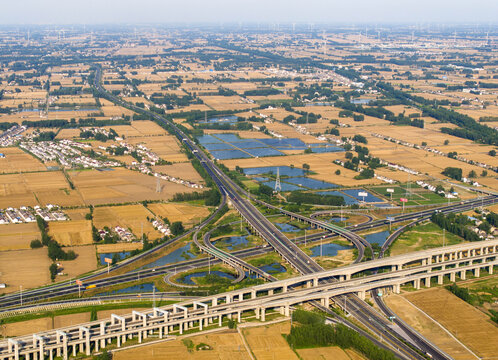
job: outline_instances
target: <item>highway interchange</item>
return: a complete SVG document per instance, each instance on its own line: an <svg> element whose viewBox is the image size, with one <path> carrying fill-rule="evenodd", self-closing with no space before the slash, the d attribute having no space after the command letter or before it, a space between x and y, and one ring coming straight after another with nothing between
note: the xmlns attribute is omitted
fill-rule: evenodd
<svg viewBox="0 0 498 360"><path fill-rule="evenodd" d="M294 268L303 275L324 271L316 262L299 248L298 244L305 242L302 238L291 241L251 202L255 201L260 206L269 208L296 219L310 223L325 231L309 236L306 240L310 242L339 235L352 242L358 249L357 261L361 261L364 255L364 250L371 245L356 233L366 230L386 226L387 221L369 219L366 223L346 228L341 228L319 220L314 217L308 217L286 211L282 209L251 198L217 167L215 163L180 129L157 114L145 111L157 121L165 123L200 162L222 194L222 202L216 211L199 225L181 236L166 242L157 247L114 266L112 272L128 266L192 234L195 240L205 252L216 257L216 259L200 258L183 262L179 264L132 271L119 275L107 276L101 271L81 278L85 285L97 288L102 288L127 282L199 268L222 261L232 265L239 273L239 278L245 275L240 269L249 270L271 281L276 279L246 263L242 258L275 251ZM370 306L354 295L342 295L334 300L340 306L347 307L347 312L379 337L383 339L399 357L410 359L424 359L429 353L431 358L444 359L450 358L396 317L373 291L372 296L381 310L389 317L395 316L395 327ZM213 247L209 238L210 232L204 234L202 242L197 238L203 228L211 222L227 201L237 210L254 233L262 237L271 246L251 248L233 252L229 254ZM76 294L79 290L77 284L65 282L43 288L30 290L23 292L23 300L25 304L46 299ZM380 258L392 243L406 227L429 218L434 213L435 209L428 209L395 216L392 224L407 223L390 235L379 253ZM456 205L441 206L437 210L445 213L466 211L474 208L493 204L497 197L493 194L478 199L468 200ZM106 92L100 84L101 69L96 70L94 87L113 102L139 112L144 111ZM0 311L5 311L20 307L20 298L19 293L3 296ZM386 347L385 343L379 343L375 338L347 320L316 304L320 308L330 314L334 321L344 323L372 339L380 346Z"/></svg>

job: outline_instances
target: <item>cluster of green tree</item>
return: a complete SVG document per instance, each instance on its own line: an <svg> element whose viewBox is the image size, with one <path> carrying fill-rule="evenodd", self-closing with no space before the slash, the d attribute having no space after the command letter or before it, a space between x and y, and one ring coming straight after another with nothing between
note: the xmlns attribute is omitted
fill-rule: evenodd
<svg viewBox="0 0 498 360"><path fill-rule="evenodd" d="M498 214L493 212L491 212L486 215L486 221L491 225L495 227L497 227L498 225Z"/></svg>
<svg viewBox="0 0 498 360"><path fill-rule="evenodd" d="M465 215L450 214L446 215L442 213L434 213L431 217L431 221L440 227L445 229L450 232L461 237L467 241L479 241L481 240L478 234L468 227L472 224L472 221Z"/></svg>
<svg viewBox="0 0 498 360"><path fill-rule="evenodd" d="M490 145L498 145L498 132L494 128L479 124L474 119L467 115L442 107L433 108L425 105L422 109L423 111L423 115L432 117L442 122L446 122L454 124L458 126L458 128L449 128L445 127L441 128L441 132L455 136Z"/></svg>
<svg viewBox="0 0 498 360"><path fill-rule="evenodd" d="M473 302L472 301L472 296L467 288L463 288L458 286L454 283L445 287L448 290L461 299L469 303Z"/></svg>
<svg viewBox="0 0 498 360"><path fill-rule="evenodd" d="M4 131L16 125L17 125L17 123L3 122L1 122L0 125L0 131Z"/></svg>
<svg viewBox="0 0 498 360"><path fill-rule="evenodd" d="M358 134L357 134L353 136L353 141L365 144L369 143L368 142L365 136Z"/></svg>
<svg viewBox="0 0 498 360"><path fill-rule="evenodd" d="M226 97L238 95L236 91L226 88L224 88L220 86L218 89L218 95L221 96L226 96Z"/></svg>
<svg viewBox="0 0 498 360"><path fill-rule="evenodd" d="M215 206L219 205L221 198L219 191L215 189L211 189L203 192L183 193L177 193L173 195L172 201L180 202L187 201L204 200L205 206Z"/></svg>
<svg viewBox="0 0 498 360"><path fill-rule="evenodd" d="M58 89L50 91L50 95L54 96L69 95L75 95L79 94L82 90L82 87L61 87Z"/></svg>
<svg viewBox="0 0 498 360"><path fill-rule="evenodd" d="M347 150L345 156L347 160L344 163L344 167L351 170L359 171L359 167L360 163L367 164L368 167L363 169L360 174L354 178L361 179L366 179L373 178L375 174L373 170L381 166L380 159L376 157L369 155L369 149L365 146L356 145L353 150L357 153L357 157L350 151L353 147L349 144L347 144L343 147ZM343 139L345 142L346 138Z"/></svg>
<svg viewBox="0 0 498 360"><path fill-rule="evenodd" d="M479 118L479 122L494 122L498 121L498 116L484 116L486 117L481 117Z"/></svg>
<svg viewBox="0 0 498 360"><path fill-rule="evenodd" d="M374 107L364 107L361 105L355 104L345 101L336 101L335 106L340 108L345 109L346 112L341 111L339 114L340 117L352 117L354 116L353 112L355 112L369 116L387 120L398 125L410 125L416 127L423 128L424 124L423 120L417 119L412 119L401 114L396 115L392 112L380 106ZM354 121L362 121L364 118L359 117Z"/></svg>
<svg viewBox="0 0 498 360"><path fill-rule="evenodd" d="M327 84L327 86L324 84L316 84L306 85L300 82L294 90L295 96L298 96L302 100L312 101L313 100L319 98L321 99L326 98L326 101L334 101L338 99L338 96L333 92L332 88L332 84Z"/></svg>
<svg viewBox="0 0 498 360"><path fill-rule="evenodd" d="M195 95L191 96L192 95L179 96L175 94L167 94L153 93L150 99L154 104L159 105L166 105L167 110L173 109L176 107L185 107L191 104L201 104L203 103L202 99L196 97Z"/></svg>
<svg viewBox="0 0 498 360"><path fill-rule="evenodd" d="M111 128L109 131L109 135L107 136L104 134L100 132L95 133L89 130L83 131L80 132L80 138L86 139L93 138L98 141L105 142L108 140L114 140L118 135L115 130Z"/></svg>
<svg viewBox="0 0 498 360"><path fill-rule="evenodd" d="M340 136L340 133L338 128L329 128L331 129L326 129L324 133L327 134L338 136Z"/></svg>
<svg viewBox="0 0 498 360"><path fill-rule="evenodd" d="M31 242L31 248L39 248L43 246L47 246L48 250L48 256L52 261L63 260L74 260L77 256L75 252L71 250L65 252L61 247L48 233L48 225L46 221L41 217L37 215L36 219L38 227L41 233L41 241L35 240ZM51 276L52 281L55 280L57 273L57 264L52 264L49 269Z"/></svg>
<svg viewBox="0 0 498 360"><path fill-rule="evenodd" d="M330 195L322 195L315 193L311 193L298 191L294 191L290 193L287 199L289 202L293 202L299 204L305 203L308 204L315 204L336 206L345 205L344 198L340 196Z"/></svg>
<svg viewBox="0 0 498 360"><path fill-rule="evenodd" d="M389 351L376 346L372 341L364 337L355 331L341 324L338 324L334 326L325 324L325 320L323 316L317 315L307 315L312 314L303 310L296 310L292 315L294 321L299 322L299 326L292 326L290 333L286 338L290 346L295 349L303 348L333 346L338 346L344 349L353 349L359 352L369 359L374 360L392 360L396 359L395 355Z"/></svg>
<svg viewBox="0 0 498 360"><path fill-rule="evenodd" d="M275 88L267 88L263 89L260 89L248 90L244 92L244 96L264 96L277 95L281 94L281 91Z"/></svg>
<svg viewBox="0 0 498 360"><path fill-rule="evenodd" d="M442 174L453 179L458 180L456 181L461 181L463 174L463 172L461 168L451 167L447 167L443 170Z"/></svg>
<svg viewBox="0 0 498 360"><path fill-rule="evenodd" d="M127 150L127 148L126 147L118 146L116 147L107 147L106 150L109 154L116 156L120 156L124 155Z"/></svg>
<svg viewBox="0 0 498 360"><path fill-rule="evenodd" d="M33 141L37 142L42 141L51 141L55 139L56 135L56 133L52 131L49 131L45 132L40 132L37 136L33 138Z"/></svg>
<svg viewBox="0 0 498 360"><path fill-rule="evenodd" d="M39 128L60 128L68 125L70 123L66 120L40 120L38 121L23 121L22 124L28 127Z"/></svg>

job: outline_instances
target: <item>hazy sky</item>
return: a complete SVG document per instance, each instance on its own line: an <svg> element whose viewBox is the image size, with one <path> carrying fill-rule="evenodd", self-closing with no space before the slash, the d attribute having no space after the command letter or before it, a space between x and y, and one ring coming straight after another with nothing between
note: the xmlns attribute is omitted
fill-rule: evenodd
<svg viewBox="0 0 498 360"><path fill-rule="evenodd" d="M332 0L156 0L0 0L0 24L70 24L123 23L218 22L339 22L343 23L362 22L479 22L484 23L497 22L498 0Z"/></svg>

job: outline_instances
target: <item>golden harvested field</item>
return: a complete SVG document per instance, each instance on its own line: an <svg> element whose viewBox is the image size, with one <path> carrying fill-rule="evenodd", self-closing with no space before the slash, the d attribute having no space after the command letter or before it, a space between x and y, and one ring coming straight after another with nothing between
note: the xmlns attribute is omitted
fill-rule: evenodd
<svg viewBox="0 0 498 360"><path fill-rule="evenodd" d="M327 347L304 349L298 349L297 352L302 360L319 360L328 359L341 360L360 359L364 359L360 355L350 350L344 350L339 347Z"/></svg>
<svg viewBox="0 0 498 360"><path fill-rule="evenodd" d="M147 220L147 216L153 217L152 213L142 205L131 205L107 207L98 207L94 209L94 226L101 230L105 226L112 228L116 226L120 226L124 228L130 228L133 234L135 234L139 239L142 235L142 226L143 228L143 232L151 240L156 239L162 236L162 234L153 228L152 224Z"/></svg>
<svg viewBox="0 0 498 360"><path fill-rule="evenodd" d="M60 245L65 246L75 246L91 244L93 243L92 236L92 227L91 221L87 220L69 220L71 221L51 222L49 224L49 233Z"/></svg>
<svg viewBox="0 0 498 360"><path fill-rule="evenodd" d="M68 209L64 211L67 216L72 220L85 220L86 213L87 214L89 214L90 210L87 208L80 208L78 209Z"/></svg>
<svg viewBox="0 0 498 360"><path fill-rule="evenodd" d="M394 312L400 315L402 319L437 346L456 360L463 360L473 358L473 356L470 352L429 317L410 303L404 297L393 294L385 298L386 303Z"/></svg>
<svg viewBox="0 0 498 360"><path fill-rule="evenodd" d="M67 189L60 189L48 191L44 191L36 192L36 196L39 202L42 206L46 206L48 204L54 204L67 207L84 205L84 202L80 194L75 190L71 190Z"/></svg>
<svg viewBox="0 0 498 360"><path fill-rule="evenodd" d="M135 145L142 144L155 153L161 158L168 161L173 162L183 162L188 160L187 156L184 153L180 152L180 148L177 141L173 136L169 135L165 135L163 136L157 136L139 137L133 138L128 140L130 144Z"/></svg>
<svg viewBox="0 0 498 360"><path fill-rule="evenodd" d="M308 177L325 181L344 186L359 186L367 184L378 184L383 182L377 179L357 180L352 180L358 173L354 171L346 169L331 162L335 159L340 159L344 158L344 153L321 153L319 154L305 154L282 156L224 160L222 162L233 170L237 165L243 168L254 167L277 166L288 166L292 165L301 168L302 164L306 163L310 165L310 171L317 173ZM336 175L335 170L340 170L342 174Z"/></svg>
<svg viewBox="0 0 498 360"><path fill-rule="evenodd" d="M237 331L227 331L222 332L188 337L195 345L202 343L211 346L212 350L193 350L193 352L189 352L181 339L162 342L157 344L145 346L129 350L119 351L114 354L113 358L117 360L126 359L157 360L183 360L188 359L211 360L247 360L251 359L245 348L241 338Z"/></svg>
<svg viewBox="0 0 498 360"><path fill-rule="evenodd" d="M221 111L222 110L243 110L251 108L256 106L254 104L250 104L246 102L240 97L236 95L232 96L219 96L199 96L207 106L215 110Z"/></svg>
<svg viewBox="0 0 498 360"><path fill-rule="evenodd" d="M95 245L87 245L85 246L68 247L64 248L65 251L72 250L78 255L75 260L67 261L58 261L62 265L64 276L57 278L57 282L65 278L73 278L93 270L97 269L98 266L96 254L96 249Z"/></svg>
<svg viewBox="0 0 498 360"><path fill-rule="evenodd" d="M26 223L22 224L10 224L0 225L0 251L30 249L30 242L33 240L38 239L38 241L41 237L39 230L36 223Z"/></svg>
<svg viewBox="0 0 498 360"><path fill-rule="evenodd" d="M97 248L97 253L109 253L114 252L131 251L137 249L142 249L142 244L138 242L133 242L135 243L127 243L105 244L101 244L96 246Z"/></svg>
<svg viewBox="0 0 498 360"><path fill-rule="evenodd" d="M6 158L0 158L0 173L11 173L31 171L42 171L46 170L45 165L37 159L21 150L20 148L12 147L0 149L0 153L4 154Z"/></svg>
<svg viewBox="0 0 498 360"><path fill-rule="evenodd" d="M204 206L195 206L187 204L177 203L156 203L152 204L149 204L148 207L152 212L161 218L165 217L172 222L181 221L185 224L194 224L199 222L199 219L202 219L208 216L210 212L208 208Z"/></svg>
<svg viewBox="0 0 498 360"><path fill-rule="evenodd" d="M94 205L112 203L133 202L147 200L166 200L172 197L173 194L181 192L193 192L194 190L179 184L168 182L162 189L160 193L156 193L156 179L150 176L144 175L138 172L122 168L115 168L111 171L99 171L95 170L79 171L70 171L68 173L77 190L81 195L85 203Z"/></svg>
<svg viewBox="0 0 498 360"><path fill-rule="evenodd" d="M191 181L200 184L204 184L204 180L194 168L190 162L186 162L182 163L176 163L172 165L166 165L154 166L153 170L167 175L181 179ZM167 183L164 183L164 186L167 186Z"/></svg>
<svg viewBox="0 0 498 360"><path fill-rule="evenodd" d="M483 358L493 358L498 352L498 341L489 341L492 339L498 339L498 327L492 323L490 319L481 312L462 300L458 298L445 289L437 288L433 288L404 295L406 299L437 321L474 352L479 356Z"/></svg>
<svg viewBox="0 0 498 360"><path fill-rule="evenodd" d="M81 131L79 130L81 129L61 129L57 135L56 139L72 139L76 137L79 137Z"/></svg>
<svg viewBox="0 0 498 360"><path fill-rule="evenodd" d="M281 334L289 334L290 330L290 322L281 322L275 324L251 328L246 328L242 330L248 344L252 352L258 360L281 360L299 359L291 349Z"/></svg>
<svg viewBox="0 0 498 360"><path fill-rule="evenodd" d="M36 199L35 195L43 200L45 192L52 192L56 189L68 189L69 186L61 172L44 172L16 174L0 175L0 208L38 205L39 203ZM77 202L77 199L70 196L61 190L55 190L57 197L54 197L51 193L51 203L58 201L62 201Z"/></svg>
<svg viewBox="0 0 498 360"><path fill-rule="evenodd" d="M50 282L49 267L52 262L48 257L48 250L46 248L12 251L0 252L0 282L8 284L6 289L0 289L0 293L7 293L19 291L19 286L22 285L24 289L38 287L46 284Z"/></svg>
<svg viewBox="0 0 498 360"><path fill-rule="evenodd" d="M13 337L25 335L33 333L41 332L63 327L84 323L90 321L90 313L88 312L82 313L56 316L52 318L48 317L12 323L7 324L0 328L0 335Z"/></svg>

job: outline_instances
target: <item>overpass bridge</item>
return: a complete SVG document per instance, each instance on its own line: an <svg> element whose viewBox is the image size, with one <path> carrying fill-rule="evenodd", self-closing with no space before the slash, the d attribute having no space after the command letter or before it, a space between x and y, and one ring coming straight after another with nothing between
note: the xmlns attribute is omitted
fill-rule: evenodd
<svg viewBox="0 0 498 360"><path fill-rule="evenodd" d="M253 316L265 322L267 309L276 309L284 315L289 317L292 306L311 301L320 301L324 307L328 307L332 298L345 294L356 294L363 299L367 291L375 288L390 287L396 292L400 291L401 285L411 283L417 288L431 285L431 279L436 278L439 284L443 283L445 277L449 277L450 281L455 281L457 276L464 280L468 272L472 272L477 278L483 268L492 274L498 263L498 240L492 240L451 246L406 254L348 266L344 268L334 269L214 295L142 312L134 311L130 314L121 316L113 315L107 319L35 334L13 338L0 342L0 359L51 359L55 356L61 356L66 359L81 352L90 355L114 341L121 347L126 341L136 337L140 343L149 336L165 337L180 334L192 328L203 329L214 326L222 326L224 320L236 318L240 323L242 315ZM387 271L355 278L353 274L384 268ZM342 281L326 281L333 278Z"/></svg>

